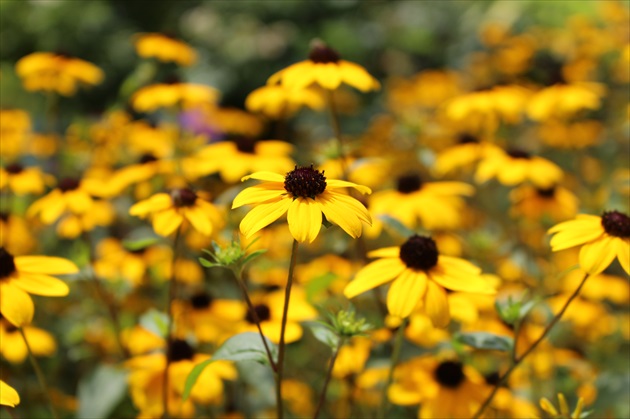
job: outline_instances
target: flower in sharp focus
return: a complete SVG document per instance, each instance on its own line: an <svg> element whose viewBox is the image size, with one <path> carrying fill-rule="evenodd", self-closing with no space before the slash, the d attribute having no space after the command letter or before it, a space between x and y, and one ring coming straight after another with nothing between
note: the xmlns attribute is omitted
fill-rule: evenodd
<svg viewBox="0 0 630 419"><path fill-rule="evenodd" d="M19 256L15 257L8 252L4 248L0 248L0 311L5 319L19 327L30 323L34 313L34 304L29 294L48 296L64 296L68 294L69 288L64 282L50 275L59 275L77 273L78 269L75 264L68 260L59 257L37 256Z"/></svg>
<svg viewBox="0 0 630 419"><path fill-rule="evenodd" d="M338 53L320 41L314 42L308 59L294 64L272 75L268 80L268 85L275 85L279 82L283 86L292 89L302 89L314 85L318 85L324 89L335 90L342 84L347 84L364 92L380 89L380 83L373 77L360 65L341 59Z"/></svg>
<svg viewBox="0 0 630 419"><path fill-rule="evenodd" d="M544 397L540 399L540 406L542 410L548 414L553 418L574 419L578 419L583 417L582 412L584 405L584 400L581 396L578 400L575 410L572 412L569 411L569 407L565 397L562 393L558 393L559 411L555 407L548 399Z"/></svg>
<svg viewBox="0 0 630 419"><path fill-rule="evenodd" d="M362 232L362 221L371 226L371 218L365 207L357 200L339 191L339 188L352 187L362 193L371 193L370 188L345 181L328 179L322 173L312 167L297 167L284 176L270 172L257 172L243 178L242 180L253 179L262 180L266 182L242 190L234 199L232 209L245 205L257 205L241 220L240 229L243 234L248 237L270 224L286 213L291 235L299 242L313 242L319 233L323 220L322 214L331 223L337 225L353 238L359 237Z"/></svg>
<svg viewBox="0 0 630 419"><path fill-rule="evenodd" d="M141 57L146 58L154 57L163 62L174 62L183 66L189 66L195 63L197 59L197 55L194 49L187 44L170 36L158 33L146 33L135 35L134 44L137 52Z"/></svg>
<svg viewBox="0 0 630 419"><path fill-rule="evenodd" d="M20 403L20 399L19 395L15 389L4 382L4 381L0 380L0 405L14 407Z"/></svg>
<svg viewBox="0 0 630 419"><path fill-rule="evenodd" d="M471 263L459 258L441 255L438 250L434 240L428 237L414 235L400 246L384 248L369 252L368 256L381 258L364 267L344 290L345 297L350 298L393 280L388 292L387 299L388 311L395 316L406 317L410 315L419 302L423 302L425 311L436 327L446 327L450 321L450 311L445 289L482 294L492 294L496 292L492 284L481 276L481 270Z"/></svg>
<svg viewBox="0 0 630 419"><path fill-rule="evenodd" d="M147 199L139 202L132 206L129 211L130 215L138 216L142 218L151 217L153 227L156 233L162 236L168 236L174 232L186 221L190 223L194 229L207 236L212 234L216 226L222 224L222 215L214 205L202 199L191 189L173 189L170 193L158 193Z"/></svg>
<svg viewBox="0 0 630 419"><path fill-rule="evenodd" d="M618 211L605 211L601 217L592 215L580 214L573 220L563 222L549 229L549 234L555 234L552 238L550 244L553 251L558 251L581 245L579 256L579 263L582 269L592 275L600 273L610 265L616 256L626 273L630 275L630 217Z"/></svg>
<svg viewBox="0 0 630 419"><path fill-rule="evenodd" d="M90 85L97 85L103 80L104 74L102 70L93 64L80 59L61 54L46 52L35 52L20 59L16 65L16 72L22 79L25 89L31 91L53 91L65 96L70 96L74 95L79 84Z"/></svg>

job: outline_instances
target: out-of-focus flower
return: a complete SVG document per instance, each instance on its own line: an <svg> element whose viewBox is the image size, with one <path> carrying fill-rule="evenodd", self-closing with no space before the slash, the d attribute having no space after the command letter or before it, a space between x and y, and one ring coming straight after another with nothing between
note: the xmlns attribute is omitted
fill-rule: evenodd
<svg viewBox="0 0 630 419"><path fill-rule="evenodd" d="M527 115L532 119L538 121L542 121L554 118L565 119L572 117L578 112L584 110L596 110L600 108L601 104L601 99L605 93L605 89L603 85L596 83L573 83L569 84L557 84L543 89L532 96L527 106Z"/></svg>
<svg viewBox="0 0 630 419"><path fill-rule="evenodd" d="M436 244L431 238L413 235L403 245L373 250L367 256L382 258L369 264L359 271L351 283L345 288L344 293L347 298L351 298L378 286L393 280L387 295L387 306L390 313L403 318L409 316L417 305L422 301L426 312L437 327L447 327L451 317L445 288L450 290L483 294L492 294L496 292L494 286L481 275L481 270L469 262L462 259L439 254Z"/></svg>
<svg viewBox="0 0 630 419"><path fill-rule="evenodd" d="M572 218L576 215L578 208L578 198L569 190L559 186L552 186L549 188L537 188L530 185L523 185L511 191L510 196L512 203L511 213L516 216L522 216L534 220L541 220L544 216L548 216L555 221L563 221Z"/></svg>
<svg viewBox="0 0 630 419"><path fill-rule="evenodd" d="M540 137L544 143L550 146L565 149L580 149L597 144L604 129L602 125L599 121L589 120L570 122L555 120L548 120L541 124L538 129Z"/></svg>
<svg viewBox="0 0 630 419"><path fill-rule="evenodd" d="M146 33L142 34L138 34L134 36L134 44L137 52L141 57L146 58L154 57L163 62L175 62L180 65L185 66L189 66L195 63L197 59L197 55L194 49L187 44L170 36L158 33Z"/></svg>
<svg viewBox="0 0 630 419"><path fill-rule="evenodd" d="M486 142L482 142L474 136L468 134L464 134L459 137L458 143L439 152L436 157L433 169L437 175L442 176L453 173L458 170L471 170L478 161L484 157L486 150L494 148L494 146Z"/></svg>
<svg viewBox="0 0 630 419"><path fill-rule="evenodd" d="M185 220L190 223L194 229L207 236L211 235L223 221L223 217L217 207L201 198L191 189L173 189L170 193L158 193L147 199L134 204L129 211L130 215L138 216L142 218L149 216L152 221L153 227L156 233L163 236L168 236L180 227Z"/></svg>
<svg viewBox="0 0 630 419"><path fill-rule="evenodd" d="M316 85L328 90L334 90L343 84L347 84L364 92L380 88L380 83L361 66L341 59L338 53L321 42L314 42L308 59L294 64L272 75L268 80L269 85L280 84L290 89L301 89Z"/></svg>
<svg viewBox="0 0 630 419"><path fill-rule="evenodd" d="M2 147L0 147L0 155L4 158L14 158L20 154L24 149L31 132L31 119L29 115L26 111L19 109L12 109L2 108L0 111L0 138L2 138Z"/></svg>
<svg viewBox="0 0 630 419"><path fill-rule="evenodd" d="M0 189L7 186L11 191L17 195L36 194L40 194L44 191L46 184L51 183L52 177L43 173L39 168L34 166L30 167L25 167L18 163L14 163L4 167L0 167Z"/></svg>
<svg viewBox="0 0 630 419"><path fill-rule="evenodd" d="M20 399L19 395L15 389L4 382L4 381L0 380L0 405L14 407L20 403Z"/></svg>
<svg viewBox="0 0 630 419"><path fill-rule="evenodd" d="M11 363L16 364L22 363L28 356L28 350L23 338L18 328L4 319L0 312L0 353L5 359ZM45 330L31 326L23 326L22 330L27 339L32 352L34 356L51 356L56 350L56 343L54 337Z"/></svg>
<svg viewBox="0 0 630 419"><path fill-rule="evenodd" d="M530 180L535 186L543 189L548 188L559 182L563 176L563 170L551 161L541 157L533 155L523 150L514 148L506 151L496 147L486 152L484 157L478 166L475 176L475 180L480 183L486 182L490 179L495 178L502 184L510 186L519 184Z"/></svg>
<svg viewBox="0 0 630 419"><path fill-rule="evenodd" d="M39 91L39 90L56 92L65 96L73 96L76 92L77 86L81 84L91 86L101 83L104 77L103 71L92 63L62 54L46 52L36 52L19 59L16 65L16 72L22 80L25 89L31 91Z"/></svg>
<svg viewBox="0 0 630 419"><path fill-rule="evenodd" d="M584 405L584 400L581 396L578 400L575 410L572 412L570 412L565 396L561 393L558 393L559 411L555 407L548 399L544 397L540 399L540 406L543 411L550 415L554 418L575 419L579 419L583 417L582 412Z"/></svg>
<svg viewBox="0 0 630 419"><path fill-rule="evenodd" d="M77 273L78 269L75 264L66 259L56 257L40 256L14 256L8 252L4 248L0 248L0 311L5 319L18 327L27 325L31 322L34 312L34 304L29 294L48 296L64 296L68 294L69 288L64 282L52 276Z"/></svg>
<svg viewBox="0 0 630 419"><path fill-rule="evenodd" d="M451 99L457 96L460 92L458 85L459 80L457 74L451 71L426 70L414 75L410 80L394 78L387 86L387 99L388 107L397 113L405 114L417 107L436 108Z"/></svg>
<svg viewBox="0 0 630 419"><path fill-rule="evenodd" d="M60 218L56 228L57 234L61 237L69 239L73 239L85 232L91 231L97 227L105 227L110 225L114 222L116 214L113 204L109 201L101 199L93 199L93 204L88 211L76 214L72 213L65 214Z"/></svg>
<svg viewBox="0 0 630 419"><path fill-rule="evenodd" d="M322 214L330 222L340 227L354 239L362 234L362 221L371 225L371 218L364 206L356 199L340 192L336 189L351 187L363 193L371 193L369 188L346 181L326 179L323 173L311 167L297 167L284 176L270 172L257 172L243 178L242 180L253 179L262 180L266 182L241 191L234 199L232 208L254 204L258 205L245 216L240 225L241 232L248 237L270 224L288 212L287 219L291 233L298 242L313 242L319 233L322 225Z"/></svg>
<svg viewBox="0 0 630 419"><path fill-rule="evenodd" d="M4 247L9 252L14 255L21 255L29 253L36 245L35 239L29 228L29 226L24 218L16 215L4 212L0 212L0 247Z"/></svg>
<svg viewBox="0 0 630 419"><path fill-rule="evenodd" d="M573 220L563 222L549 229L549 234L555 234L552 238L550 244L553 251L558 251L581 245L579 256L580 267L590 274L598 274L605 270L613 261L617 257L624 270L630 275L630 217L618 211L608 211L599 216L580 214Z"/></svg>
<svg viewBox="0 0 630 419"><path fill-rule="evenodd" d="M252 112L257 112L273 119L283 119L291 116L305 106L315 110L321 110L325 104L324 98L320 91L312 88L296 89L292 89L282 85L268 85L259 88L251 92L247 97L245 103L246 108Z"/></svg>
<svg viewBox="0 0 630 419"><path fill-rule="evenodd" d="M167 108L179 106L185 109L205 104L216 104L219 98L219 92L214 88L209 86L198 84L173 82L173 83L155 84L143 87L136 91L131 98L131 104L136 111L141 112L153 112L160 108Z"/></svg>

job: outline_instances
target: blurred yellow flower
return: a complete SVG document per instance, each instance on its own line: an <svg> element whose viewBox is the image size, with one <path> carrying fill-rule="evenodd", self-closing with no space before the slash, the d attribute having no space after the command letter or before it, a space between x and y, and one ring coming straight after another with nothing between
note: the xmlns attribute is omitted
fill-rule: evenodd
<svg viewBox="0 0 630 419"><path fill-rule="evenodd" d="M155 84L143 87L136 91L131 98L131 104L134 109L139 112L153 112L160 108L166 108L180 106L185 109L204 104L214 104L218 101L220 94L215 88L208 86L199 84L174 82L174 83Z"/></svg>
<svg viewBox="0 0 630 419"><path fill-rule="evenodd" d="M18 328L4 319L0 312L0 354L9 362L15 364L20 364L28 357L28 349ZM34 356L49 356L55 353L57 347L54 337L48 332L42 329L30 326L23 326L22 330L28 342Z"/></svg>
<svg viewBox="0 0 630 419"><path fill-rule="evenodd" d="M183 66L189 66L195 63L197 59L197 55L194 49L187 44L170 36L158 33L145 33L143 34L138 34L134 36L134 44L137 52L141 57L148 58L154 57L163 62L174 62Z"/></svg>
<svg viewBox="0 0 630 419"><path fill-rule="evenodd" d="M9 252L14 255L21 255L29 253L36 245L35 237L31 231L27 222L23 217L5 212L0 212L0 247L4 247Z"/></svg>
<svg viewBox="0 0 630 419"><path fill-rule="evenodd" d="M601 104L601 99L605 93L605 89L603 85L596 83L579 83L565 84L559 83L543 89L532 96L527 106L527 115L532 119L538 121L543 121L554 118L566 119L572 117L578 112L584 110L596 110L600 108Z"/></svg>
<svg viewBox="0 0 630 419"><path fill-rule="evenodd" d="M574 217L578 210L578 206L579 202L576 196L569 190L560 186L552 186L548 188L537 188L530 185L523 185L510 192L510 199L512 203L511 214L515 216L522 216L532 220L541 220L545 215L556 221L563 221Z"/></svg>
<svg viewBox="0 0 630 419"><path fill-rule="evenodd" d="M29 115L26 111L19 109L0 108L0 137L2 140L2 147L0 147L0 155L4 158L15 158L23 152L31 133L31 119Z"/></svg>
<svg viewBox="0 0 630 419"><path fill-rule="evenodd" d="M315 110L319 110L323 108L325 104L324 98L320 91L312 88L296 89L292 89L282 85L268 85L259 88L251 92L247 97L245 103L246 108L252 112L257 112L273 119L280 119L290 117L305 106Z"/></svg>
<svg viewBox="0 0 630 419"><path fill-rule="evenodd" d="M497 147L487 150L483 158L479 164L475 176L475 180L479 183L483 183L495 177L501 184L512 186L528 181L532 182L535 186L542 189L549 188L558 183L563 178L563 172L561 168L551 161L541 157L533 155L523 150L515 148L509 149L505 151Z"/></svg>
<svg viewBox="0 0 630 419"><path fill-rule="evenodd" d="M0 380L0 405L14 407L20 403L20 399L19 395L15 389L4 382L4 381Z"/></svg>
<svg viewBox="0 0 630 419"><path fill-rule="evenodd" d="M101 83L104 77L103 71L92 63L65 55L47 52L36 52L19 59L16 65L16 72L22 80L25 89L31 91L37 91L41 90L55 92L65 96L70 96L74 95L79 84L91 86Z"/></svg>
<svg viewBox="0 0 630 419"><path fill-rule="evenodd" d="M52 176L44 174L39 167L32 166L30 167L25 167L18 163L14 163L4 167L0 167L0 190L7 186L15 195L38 194L43 193L47 184L52 183Z"/></svg>

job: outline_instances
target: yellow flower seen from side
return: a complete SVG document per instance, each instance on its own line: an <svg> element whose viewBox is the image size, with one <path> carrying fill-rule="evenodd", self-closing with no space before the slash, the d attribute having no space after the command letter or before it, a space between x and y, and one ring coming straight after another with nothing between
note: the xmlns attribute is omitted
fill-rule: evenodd
<svg viewBox="0 0 630 419"><path fill-rule="evenodd" d="M244 189L234 198L232 209L247 205L256 205L243 219L240 224L240 231L246 238L272 223L286 213L290 232L297 242L313 242L320 232L324 215L327 221L340 227L354 239L361 235L363 221L371 226L371 218L366 208L357 200L339 191L340 188L352 187L362 193L372 193L368 187L341 180L327 179L323 173L311 167L297 167L283 176L277 173L261 171L247 176L241 180L254 179L265 181L258 185Z"/></svg>
<svg viewBox="0 0 630 419"><path fill-rule="evenodd" d="M288 117L294 114L303 107L307 107L314 110L321 110L325 104L324 98L320 91L312 88L296 89L291 89L281 85L267 85L254 90L247 97L245 103L246 108L252 112L257 112L273 119L280 119Z"/></svg>
<svg viewBox="0 0 630 419"><path fill-rule="evenodd" d="M15 389L4 382L4 381L0 380L0 405L14 407L20 403L20 399L19 395Z"/></svg>
<svg viewBox="0 0 630 419"><path fill-rule="evenodd" d="M215 88L205 85L189 83L180 83L176 82L172 83L155 84L144 87L135 92L131 98L131 104L134 109L139 112L153 112L160 108L171 108L177 106L188 108L206 104L215 104L219 98L219 92Z"/></svg>
<svg viewBox="0 0 630 419"><path fill-rule="evenodd" d="M367 256L381 258L364 267L346 287L344 293L347 298L352 298L366 291L386 283L392 281L387 297L387 305L389 313L402 318L408 317L419 303L422 302L426 313L436 327L447 327L451 317L446 290L483 294L495 294L495 288L488 280L482 277L480 269L471 263L462 259L439 254L435 241L429 237L414 235L400 246L383 248L370 252Z"/></svg>
<svg viewBox="0 0 630 419"><path fill-rule="evenodd" d="M279 84L290 89L302 89L316 85L328 90L335 90L344 83L364 92L380 89L380 83L373 77L360 65L341 59L338 53L321 42L315 42L309 55L309 59L296 63L272 75L266 84L273 85Z"/></svg>
<svg viewBox="0 0 630 419"><path fill-rule="evenodd" d="M0 167L0 189L7 187L16 195L37 194L43 193L47 184L51 183L52 177L43 173L38 167L25 167L18 163L14 163L4 167Z"/></svg>
<svg viewBox="0 0 630 419"><path fill-rule="evenodd" d="M174 62L183 66L189 66L195 63L197 59L197 55L194 49L187 44L170 36L158 33L147 33L136 35L134 41L135 48L138 55L144 58L149 58L154 57L163 62Z"/></svg>
<svg viewBox="0 0 630 419"><path fill-rule="evenodd" d="M21 109L16 109L4 108L0 110L0 138L2 138L2 147L0 147L0 155L4 158L15 158L23 152L30 136L32 126L31 119L28 113Z"/></svg>
<svg viewBox="0 0 630 419"><path fill-rule="evenodd" d="M479 164L475 176L475 180L479 183L483 183L495 177L502 184L509 186L515 185L529 181L539 188L548 188L559 182L563 176L563 172L561 168L551 161L541 157L533 155L523 150L515 148L509 149L505 151L495 146L492 150L488 150L485 156Z"/></svg>
<svg viewBox="0 0 630 419"><path fill-rule="evenodd" d="M575 115L577 112L585 110L598 110L601 106L601 99L605 93L605 89L603 85L596 83L573 83L569 84L559 83L543 89L532 96L530 101L527 106L527 114L532 120L539 121L543 121L554 118L567 119Z"/></svg>
<svg viewBox="0 0 630 419"><path fill-rule="evenodd" d="M79 271L75 264L68 260L58 257L36 256L14 256L4 249L0 247L0 311L5 319L18 327L28 325L32 320L34 312L34 304L29 294L48 296L65 296L70 292L66 283L50 275L74 274Z"/></svg>
<svg viewBox="0 0 630 419"><path fill-rule="evenodd" d="M12 364L20 364L28 357L28 350L20 332L18 328L4 319L0 312L0 355ZM23 326L22 330L28 341L34 356L51 356L57 349L54 337L48 332L42 329L30 326Z"/></svg>
<svg viewBox="0 0 630 419"><path fill-rule="evenodd" d="M580 214L573 220L563 222L549 229L549 233L554 235L551 240L550 244L553 251L559 251L581 245L579 256L580 267L592 275L601 273L617 258L625 272L630 275L630 217L618 211L606 211L601 217L592 215Z"/></svg>
<svg viewBox="0 0 630 419"><path fill-rule="evenodd" d="M35 52L20 59L16 65L16 72L22 80L25 89L29 91L53 91L65 96L71 96L75 94L79 84L94 86L102 82L104 75L103 71L92 63L65 55L47 52Z"/></svg>
<svg viewBox="0 0 630 419"><path fill-rule="evenodd" d="M530 185L523 185L515 189L510 192L510 199L512 203L511 214L515 216L521 216L533 220L541 220L545 215L556 221L563 221L575 217L578 209L579 200L570 190L560 186L552 186L548 188L536 188Z"/></svg>
<svg viewBox="0 0 630 419"><path fill-rule="evenodd" d="M172 190L170 193L158 193L147 199L139 202L132 206L129 211L130 215L138 216L144 218L148 216L151 218L153 227L156 233L162 236L168 236L174 232L186 221L196 230L209 237L218 225L222 224L222 216L219 210L212 204L202 199L193 191L186 188Z"/></svg>

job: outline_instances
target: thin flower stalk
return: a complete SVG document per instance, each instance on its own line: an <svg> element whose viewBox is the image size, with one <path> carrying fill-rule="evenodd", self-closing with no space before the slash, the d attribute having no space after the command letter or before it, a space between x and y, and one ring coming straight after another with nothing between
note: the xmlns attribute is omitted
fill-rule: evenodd
<svg viewBox="0 0 630 419"><path fill-rule="evenodd" d="M332 377L332 373L337 358L340 350L344 343L344 339L342 338L333 353L330 363L322 390L316 410L313 417L315 419L317 419L321 410L324 405L326 400L327 390L330 381Z"/></svg>
<svg viewBox="0 0 630 419"><path fill-rule="evenodd" d="M377 417L386 417L387 410L389 405L388 398L388 390L393 381L393 377L395 368L398 363L404 337L404 333L408 319L406 317L400 325L397 331L392 351L392 355L387 380L382 392L381 403Z"/></svg>
<svg viewBox="0 0 630 419"><path fill-rule="evenodd" d="M167 315L168 321L166 341L166 361L163 378L162 396L163 408L163 418L169 418L168 407L169 372L171 360L170 352L173 340L174 325L173 312L173 302L175 299L177 294L176 265L180 241L181 231L181 227L176 229L173 245L173 256L171 270L171 279L169 285L167 305Z"/></svg>
<svg viewBox="0 0 630 419"><path fill-rule="evenodd" d="M33 368L34 369L40 386L46 397L53 418L58 419L59 416L52 401L50 390L47 383L45 376L40 368L39 364L34 356L30 345L22 327L18 328L20 333L28 352L29 359Z"/></svg>

